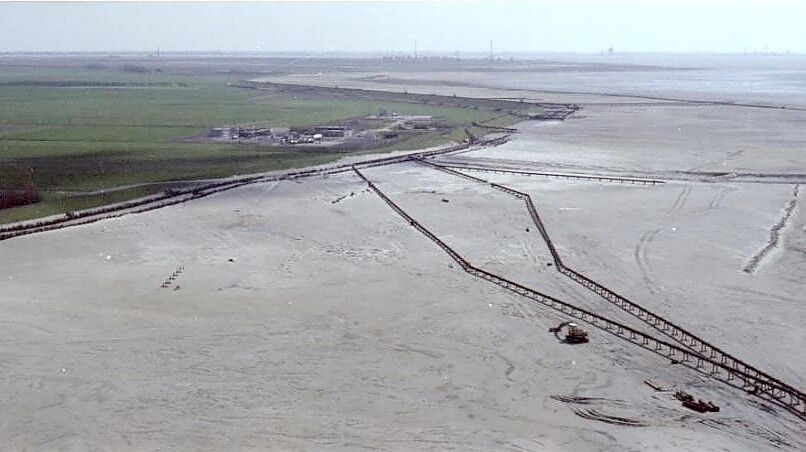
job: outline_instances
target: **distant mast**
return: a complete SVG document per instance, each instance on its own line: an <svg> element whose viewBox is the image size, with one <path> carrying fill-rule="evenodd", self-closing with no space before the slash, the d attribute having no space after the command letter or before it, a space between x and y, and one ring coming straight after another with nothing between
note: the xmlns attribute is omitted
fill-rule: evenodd
<svg viewBox="0 0 806 452"><path fill-rule="evenodd" d="M494 60L493 46L493 42L494 41L490 40L490 53L489 57L491 62L495 61Z"/></svg>
<svg viewBox="0 0 806 452"><path fill-rule="evenodd" d="M414 42L414 59L416 60L418 57L418 44L416 39Z"/></svg>

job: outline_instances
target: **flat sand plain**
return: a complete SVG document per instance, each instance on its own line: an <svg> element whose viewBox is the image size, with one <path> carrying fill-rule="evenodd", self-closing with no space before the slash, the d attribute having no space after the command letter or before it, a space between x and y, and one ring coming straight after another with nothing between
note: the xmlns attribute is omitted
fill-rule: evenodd
<svg viewBox="0 0 806 452"><path fill-rule="evenodd" d="M463 272L445 253L410 226L351 173L291 182L255 184L161 210L1 242L0 417L0 441L11 449L146 450L179 449L582 450L803 450L806 446L802 419L593 328L589 345L573 346L561 343L547 330L566 318ZM806 213L800 195L776 245L751 273L742 270L765 245L793 196L794 184L672 179L664 185L646 186L473 172L480 176L530 193L566 263L796 387L805 387ZM806 113L718 106L590 105L561 124L522 123L509 144L451 157L474 162L504 161L544 170L651 175L706 172L804 173L804 136L798 132ZM627 323L634 321L549 268L550 257L522 204L490 188L413 162L364 170L388 196L478 266ZM699 414L685 409L667 392L657 392L643 382L650 378L719 404L720 413ZM640 426L615 425L581 416L593 413L636 421ZM182 271L168 289L159 286L180 267Z"/></svg>

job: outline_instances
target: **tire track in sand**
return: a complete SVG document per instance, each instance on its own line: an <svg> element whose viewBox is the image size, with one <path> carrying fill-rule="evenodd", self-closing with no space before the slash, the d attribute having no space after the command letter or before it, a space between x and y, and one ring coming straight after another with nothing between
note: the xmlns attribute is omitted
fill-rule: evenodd
<svg viewBox="0 0 806 452"><path fill-rule="evenodd" d="M671 207L670 212L682 209L685 205L692 190L691 185L686 185L682 190Z"/></svg>
<svg viewBox="0 0 806 452"><path fill-rule="evenodd" d="M653 276L649 260L649 249L658 233L662 230L656 227L655 229L647 231L642 235L634 248L634 259L639 268L642 279L651 294L655 294L660 292L660 288ZM680 191L667 213L668 216L684 208L693 190L690 185L686 185Z"/></svg>
<svg viewBox="0 0 806 452"><path fill-rule="evenodd" d="M648 249L654 240L655 236L660 232L660 228L659 228L646 232L642 235L634 249L634 259L638 266L641 273L642 279L649 290L650 294L655 294L660 290L652 277L652 273L649 265L648 254Z"/></svg>
<svg viewBox="0 0 806 452"><path fill-rule="evenodd" d="M708 210L717 210L726 196L738 190L734 187L724 187L720 192L711 199L708 206Z"/></svg>

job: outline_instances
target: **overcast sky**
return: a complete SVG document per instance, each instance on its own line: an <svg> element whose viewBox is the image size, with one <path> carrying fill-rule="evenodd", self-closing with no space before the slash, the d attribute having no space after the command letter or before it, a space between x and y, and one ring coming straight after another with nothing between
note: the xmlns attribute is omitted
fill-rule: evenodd
<svg viewBox="0 0 806 452"><path fill-rule="evenodd" d="M492 39L496 52L598 52L611 46L618 52L735 52L762 50L806 53L806 1L769 0L765 1L717 0L683 1L611 1L573 0L521 3L59 3L0 3L0 51L154 51L242 51L285 52L299 51L382 52L412 52L416 39L421 52L438 51L487 52Z"/></svg>

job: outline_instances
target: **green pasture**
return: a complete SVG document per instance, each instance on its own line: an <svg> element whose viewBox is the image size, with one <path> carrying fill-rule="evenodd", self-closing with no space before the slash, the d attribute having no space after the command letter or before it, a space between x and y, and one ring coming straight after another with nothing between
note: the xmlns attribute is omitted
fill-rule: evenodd
<svg viewBox="0 0 806 452"><path fill-rule="evenodd" d="M209 178L305 166L334 160L344 154L225 144L191 143L187 139L205 134L209 129L227 124L262 122L274 127L302 127L359 117L384 109L405 114L438 115L452 131L418 135L378 150L413 149L464 137L464 130L471 122L489 119L501 113L488 110L357 99L339 95L256 90L230 87L240 79L234 76L211 74L192 75L152 73L139 74L120 71L77 68L25 68L0 66L0 189L24 187L32 168L35 184L45 200L38 205L0 211L0 223L29 218L87 203L96 205L108 202L111 195L66 197L65 192L86 192L139 183ZM115 198L140 196L142 191L124 190L115 194Z"/></svg>

